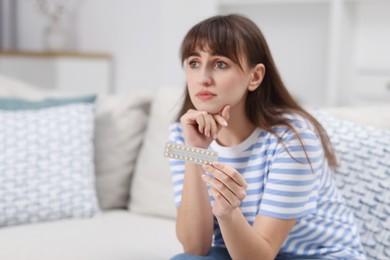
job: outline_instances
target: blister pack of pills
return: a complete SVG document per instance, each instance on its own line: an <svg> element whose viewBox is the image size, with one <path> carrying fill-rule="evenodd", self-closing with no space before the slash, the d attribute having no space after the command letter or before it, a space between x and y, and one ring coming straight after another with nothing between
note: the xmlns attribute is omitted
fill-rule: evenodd
<svg viewBox="0 0 390 260"><path fill-rule="evenodd" d="M164 156L170 158L181 160L185 160L185 161L193 163L202 165L203 164L210 164L217 160L218 156L217 152L212 151L205 149L179 144L169 142L165 145Z"/></svg>

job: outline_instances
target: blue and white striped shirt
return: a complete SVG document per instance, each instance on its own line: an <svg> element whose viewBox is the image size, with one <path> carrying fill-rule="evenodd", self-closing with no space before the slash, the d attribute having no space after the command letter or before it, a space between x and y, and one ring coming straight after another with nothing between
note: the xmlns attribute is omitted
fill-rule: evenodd
<svg viewBox="0 0 390 260"><path fill-rule="evenodd" d="M294 132L285 126L279 126L272 128L281 139L270 133L257 127L248 138L238 145L233 147L221 147L215 140L208 149L219 152L218 161L225 163L236 169L244 178L248 185L246 198L241 202L240 209L247 220L252 226L257 215L260 214L282 219L297 219L296 223L280 250L280 254L288 256L317 256L321 255L331 259L365 259L359 236L355 226L353 214L347 207L334 182L333 171L329 168L320 139L309 121L298 115L286 115L286 117L297 132L304 144L304 148ZM174 188L174 195L176 206L180 206L184 175L184 161L171 159L170 163ZM173 123L170 128L170 140L177 143L184 143L184 137L180 123ZM215 218L213 246L225 246L218 224ZM210 194L211 204L215 201Z"/></svg>

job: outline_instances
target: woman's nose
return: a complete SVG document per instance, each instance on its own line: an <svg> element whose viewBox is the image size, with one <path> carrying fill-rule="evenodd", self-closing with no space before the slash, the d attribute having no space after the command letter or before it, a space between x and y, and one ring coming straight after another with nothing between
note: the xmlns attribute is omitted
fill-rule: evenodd
<svg viewBox="0 0 390 260"><path fill-rule="evenodd" d="M212 83L212 77L210 72L207 68L203 68L201 71L200 75L199 76L200 84L202 84L204 86L210 86Z"/></svg>

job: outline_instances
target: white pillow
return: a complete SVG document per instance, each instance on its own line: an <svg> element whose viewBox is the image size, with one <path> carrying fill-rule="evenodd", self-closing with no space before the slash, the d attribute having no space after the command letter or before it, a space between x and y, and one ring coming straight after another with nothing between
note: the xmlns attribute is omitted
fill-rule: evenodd
<svg viewBox="0 0 390 260"><path fill-rule="evenodd" d="M99 203L102 209L127 208L129 197L130 180L135 168L135 163L144 137L150 106L150 97L148 94L136 93L118 96L108 96L100 99L97 105L96 118L95 122L96 126L95 131L95 151L96 181Z"/></svg>
<svg viewBox="0 0 390 260"><path fill-rule="evenodd" d="M80 217L91 217L99 212L95 186L93 155L94 112L94 103L87 103L83 102L37 109L9 110L0 109L0 227L18 224L31 223L65 218Z"/></svg>
<svg viewBox="0 0 390 260"><path fill-rule="evenodd" d="M169 126L174 120L180 108L183 89L171 87L164 87L159 90L153 99L150 115L143 146L139 155L131 185L129 209L134 212L155 215L172 218L176 217L176 210L174 205L173 192L168 158L163 157L164 147L169 137Z"/></svg>

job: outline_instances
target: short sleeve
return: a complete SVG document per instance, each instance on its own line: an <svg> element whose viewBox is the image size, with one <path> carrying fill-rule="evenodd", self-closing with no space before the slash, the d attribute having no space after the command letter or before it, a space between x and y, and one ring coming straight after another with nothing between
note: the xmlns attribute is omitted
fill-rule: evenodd
<svg viewBox="0 0 390 260"><path fill-rule="evenodd" d="M171 172L173 187L174 197L176 208L180 205L183 186L184 176L184 161L182 160L173 159L169 159L169 164ZM169 141L172 142L180 144L184 144L184 138L183 134L182 129L179 123L175 123L171 125L170 126L169 130L170 134L169 137Z"/></svg>
<svg viewBox="0 0 390 260"><path fill-rule="evenodd" d="M283 219L287 219L298 218L316 212L319 186L320 179L322 174L324 162L324 156L323 149L320 138L312 129L306 128L301 128L295 133L289 129L282 137L277 145L272 158L267 178L265 182L264 193L260 205L259 214L261 214Z"/></svg>

